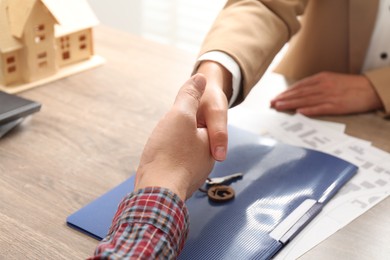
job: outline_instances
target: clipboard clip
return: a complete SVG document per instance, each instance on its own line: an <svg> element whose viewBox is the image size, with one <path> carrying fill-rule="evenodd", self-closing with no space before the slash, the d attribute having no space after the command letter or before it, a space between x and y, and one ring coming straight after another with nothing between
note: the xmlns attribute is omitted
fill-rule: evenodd
<svg viewBox="0 0 390 260"><path fill-rule="evenodd" d="M283 244L287 244L291 240L322 210L323 204L315 200L311 199L306 199L280 223L278 225L269 235L276 240Z"/></svg>

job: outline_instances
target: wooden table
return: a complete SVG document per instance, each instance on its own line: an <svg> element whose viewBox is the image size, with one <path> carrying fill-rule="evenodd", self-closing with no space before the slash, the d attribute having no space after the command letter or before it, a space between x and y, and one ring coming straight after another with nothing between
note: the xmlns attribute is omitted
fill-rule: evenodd
<svg viewBox="0 0 390 260"><path fill-rule="evenodd" d="M191 73L194 55L105 27L98 27L95 33L97 52L108 60L104 66L24 92L19 95L41 102L43 109L0 141L0 259L80 259L92 255L97 241L66 226L65 221L67 216L129 177L136 168L143 146L155 124L171 105L178 89ZM390 199L387 199L307 254L303 259L344 259L367 247L367 256L381 256L390 255L388 250L390 229ZM370 114L361 116L337 117L337 121L347 123L347 133L370 140L379 147L390 152L390 123ZM375 221L381 221L379 226Z"/></svg>

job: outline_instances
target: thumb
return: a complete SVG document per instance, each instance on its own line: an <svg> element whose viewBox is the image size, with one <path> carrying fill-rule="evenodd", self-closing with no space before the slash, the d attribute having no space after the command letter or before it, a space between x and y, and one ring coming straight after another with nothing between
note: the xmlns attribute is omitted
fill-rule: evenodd
<svg viewBox="0 0 390 260"><path fill-rule="evenodd" d="M175 100L174 105L182 111L188 113L192 115L196 115L199 106L200 100L202 96L206 86L206 78L201 74L196 74L190 78L181 88L178 93Z"/></svg>

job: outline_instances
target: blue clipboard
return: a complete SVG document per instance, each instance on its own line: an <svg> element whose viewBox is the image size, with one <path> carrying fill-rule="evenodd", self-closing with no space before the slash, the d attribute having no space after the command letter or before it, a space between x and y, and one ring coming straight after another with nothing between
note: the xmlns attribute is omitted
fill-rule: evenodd
<svg viewBox="0 0 390 260"><path fill-rule="evenodd" d="M132 191L134 184L135 176L133 176L120 184L79 210L66 218L67 225L96 239L101 240L106 236L111 225L114 216L121 201L126 195Z"/></svg>
<svg viewBox="0 0 390 260"><path fill-rule="evenodd" d="M358 168L353 164L328 154L312 150L279 143L272 139L261 137L238 128L229 126L229 146L227 159L223 162L216 164L210 176L215 177L220 177L239 172L243 173L243 177L229 184L235 191L235 198L228 202L222 203L212 202L203 192L197 192L186 202L190 215L190 230L188 238L179 259L270 259L292 239L320 212L322 208L350 178L356 174ZM134 176L83 208L68 217L67 222L70 226L78 229L98 239L102 239L107 233L119 202L133 187L134 181Z"/></svg>

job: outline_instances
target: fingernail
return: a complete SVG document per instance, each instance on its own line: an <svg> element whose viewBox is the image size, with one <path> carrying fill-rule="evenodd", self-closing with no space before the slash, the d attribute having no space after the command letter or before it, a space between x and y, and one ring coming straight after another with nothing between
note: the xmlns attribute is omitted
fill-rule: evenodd
<svg viewBox="0 0 390 260"><path fill-rule="evenodd" d="M226 154L226 150L224 146L217 146L214 151L214 155L216 160L221 161L225 160Z"/></svg>
<svg viewBox="0 0 390 260"><path fill-rule="evenodd" d="M275 107L277 107L277 108L282 106L286 104L285 103L284 101L279 101L275 103Z"/></svg>

